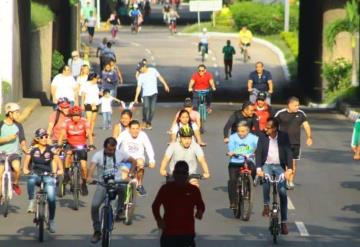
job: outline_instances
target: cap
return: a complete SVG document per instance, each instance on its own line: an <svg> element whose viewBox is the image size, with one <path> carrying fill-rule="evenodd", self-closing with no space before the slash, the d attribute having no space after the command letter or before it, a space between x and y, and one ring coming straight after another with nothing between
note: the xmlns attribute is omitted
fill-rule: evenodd
<svg viewBox="0 0 360 247"><path fill-rule="evenodd" d="M265 92L259 92L257 96L257 100L265 101L263 100L265 100L267 96Z"/></svg>
<svg viewBox="0 0 360 247"><path fill-rule="evenodd" d="M8 114L10 112L18 111L20 110L20 106L16 103L10 102L11 103L7 103L5 106L5 114Z"/></svg>
<svg viewBox="0 0 360 247"><path fill-rule="evenodd" d="M98 77L97 73L93 72L89 74L87 80L89 81L93 80L93 79Z"/></svg>
<svg viewBox="0 0 360 247"><path fill-rule="evenodd" d="M184 107L192 107L193 106L191 98L186 98L184 102Z"/></svg>
<svg viewBox="0 0 360 247"><path fill-rule="evenodd" d="M40 138L44 136L47 136L48 135L47 131L43 128L40 128L36 130L35 133L35 138Z"/></svg>

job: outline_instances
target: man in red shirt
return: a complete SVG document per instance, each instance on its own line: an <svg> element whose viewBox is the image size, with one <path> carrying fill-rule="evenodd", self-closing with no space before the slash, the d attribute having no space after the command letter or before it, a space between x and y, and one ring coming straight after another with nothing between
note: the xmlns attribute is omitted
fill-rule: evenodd
<svg viewBox="0 0 360 247"><path fill-rule="evenodd" d="M197 110L199 101L199 92L202 91L209 91L206 95L206 96L207 107L210 114L211 110L211 97L210 88L214 91L216 91L216 89L212 74L206 70L206 66L204 64L200 64L198 67L198 71L193 74L191 79L189 83L188 90L189 92L193 92L193 105L196 110Z"/></svg>
<svg viewBox="0 0 360 247"><path fill-rule="evenodd" d="M49 118L48 128L47 131L50 139L50 143L48 144L57 144L61 145L62 144L57 142L60 136L62 128L63 125L66 120L69 119L69 115L68 117L70 106L70 101L66 98L59 98L57 104L57 110L52 112ZM67 140L66 136L64 136L63 140Z"/></svg>
<svg viewBox="0 0 360 247"><path fill-rule="evenodd" d="M62 143L66 135L67 137L67 141L70 147L70 149L66 151L65 168L66 176L68 173L68 171L71 166L72 156L72 149L78 149L77 151L80 158L81 172L82 177L83 181L81 187L82 196L88 194L86 183L87 175L87 147L86 149L87 141L87 137L89 140L89 146L90 150L95 149L93 142L93 136L90 130L90 124L86 119L81 117L82 111L79 106L75 106L70 109L70 118L65 121L62 126L62 130L59 138L58 143Z"/></svg>
<svg viewBox="0 0 360 247"><path fill-rule="evenodd" d="M195 221L194 217L201 220L205 210L205 206L201 196L200 190L195 186L188 182L189 170L188 164L184 161L178 161L176 164L173 172L174 182L169 182L161 187L152 205L152 211L158 226L162 231L162 235L160 241L160 247L191 247L195 246L194 236L195 238ZM161 205L163 205L164 211L164 215L161 217L160 210ZM196 213L193 212L196 207Z"/></svg>
<svg viewBox="0 0 360 247"><path fill-rule="evenodd" d="M265 128L267 123L267 121L271 116L271 107L267 104L266 99L267 96L265 92L259 92L257 98L255 105L255 114L257 115L259 123L259 127L262 132Z"/></svg>

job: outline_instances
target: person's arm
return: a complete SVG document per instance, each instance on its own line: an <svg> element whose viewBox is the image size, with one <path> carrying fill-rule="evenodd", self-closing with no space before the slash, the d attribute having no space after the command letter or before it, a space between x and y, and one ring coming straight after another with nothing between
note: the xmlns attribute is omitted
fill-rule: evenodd
<svg viewBox="0 0 360 247"><path fill-rule="evenodd" d="M158 78L163 85L166 92L170 92L170 89L167 83L163 77L162 78L161 74L158 74Z"/></svg>
<svg viewBox="0 0 360 247"><path fill-rule="evenodd" d="M313 144L312 133L310 125L308 121L304 121L306 122L303 122L303 125L307 138L306 142L307 146L311 146Z"/></svg>
<svg viewBox="0 0 360 247"><path fill-rule="evenodd" d="M200 190L196 187L195 191L197 192L194 194L195 198L195 202L196 210L195 217L200 220L201 220L205 211L205 205L202 198Z"/></svg>
<svg viewBox="0 0 360 247"><path fill-rule="evenodd" d="M146 153L149 160L149 168L155 168L155 155L152 144L151 143L148 137L144 131L144 135L143 141Z"/></svg>
<svg viewBox="0 0 360 247"><path fill-rule="evenodd" d="M284 138L284 143L283 148L285 152L284 152L286 156L285 159L286 159L286 163L285 165L287 169L286 168L285 176L286 180L287 178L288 180L293 173L293 166L292 151L290 147L291 147L289 137L287 133L283 132Z"/></svg>
<svg viewBox="0 0 360 247"><path fill-rule="evenodd" d="M16 122L16 124L19 130L18 134L21 150L24 152L22 153L26 153L28 152L27 147L25 136L25 133L22 125L21 124Z"/></svg>
<svg viewBox="0 0 360 247"><path fill-rule="evenodd" d="M120 103L122 101L116 98L111 96L111 99L115 101L116 102Z"/></svg>
<svg viewBox="0 0 360 247"><path fill-rule="evenodd" d="M134 101L134 103L138 103L138 98L140 94L141 90L141 85L138 85L136 88L135 96Z"/></svg>
<svg viewBox="0 0 360 247"><path fill-rule="evenodd" d="M58 145L61 145L63 142L65 136L66 136L67 129L66 131L66 129L63 125L63 129L62 127L58 141Z"/></svg>
<svg viewBox="0 0 360 247"><path fill-rule="evenodd" d="M24 159L23 166L23 172L26 176L27 175L30 173L29 165L31 160L31 156L30 154L26 154Z"/></svg>
<svg viewBox="0 0 360 247"><path fill-rule="evenodd" d="M252 122L254 130L254 134L259 135L261 131L260 128L259 121L257 116L255 116L252 118Z"/></svg>
<svg viewBox="0 0 360 247"><path fill-rule="evenodd" d="M236 120L236 118L235 113L233 113L228 120L225 125L223 131L224 141L226 144L229 140L229 132L231 129Z"/></svg>
<svg viewBox="0 0 360 247"><path fill-rule="evenodd" d="M196 129L195 131L194 129L194 134L196 141L199 145L204 146L207 144L205 143L204 143L201 136L200 129Z"/></svg>
<svg viewBox="0 0 360 247"><path fill-rule="evenodd" d="M112 134L113 138L117 139L120 133L120 128L118 123L116 123L115 125L114 123Z"/></svg>
<svg viewBox="0 0 360 247"><path fill-rule="evenodd" d="M97 163L93 161L90 163L90 166L88 170L87 178L87 182L91 182L92 181L95 170Z"/></svg>
<svg viewBox="0 0 360 247"><path fill-rule="evenodd" d="M203 177L205 178L209 178L210 176L208 165L204 155L201 156L197 158L200 165L202 169L203 173Z"/></svg>
<svg viewBox="0 0 360 247"><path fill-rule="evenodd" d="M188 91L191 92L193 91L193 88L195 81L194 79L191 79L188 86Z"/></svg>
<svg viewBox="0 0 360 247"><path fill-rule="evenodd" d="M255 161L256 165L257 175L262 177L263 175L262 169L263 163L262 165L263 142L263 137L260 137L258 141L256 150L255 155Z"/></svg>
<svg viewBox="0 0 360 247"><path fill-rule="evenodd" d="M160 213L160 208L164 201L164 187L161 187L157 195L156 196L154 201L152 205L152 212L155 219L157 223L158 227L158 228L163 229L165 228L165 223L163 218Z"/></svg>
<svg viewBox="0 0 360 247"><path fill-rule="evenodd" d="M52 83L51 86L51 94L53 102L53 103L57 103L56 93L57 89L57 86Z"/></svg>
<svg viewBox="0 0 360 247"><path fill-rule="evenodd" d="M212 77L209 81L209 83L213 91L216 91L216 88L215 83Z"/></svg>
<svg viewBox="0 0 360 247"><path fill-rule="evenodd" d="M248 79L248 92L252 92L253 90L253 83L252 79Z"/></svg>
<svg viewBox="0 0 360 247"><path fill-rule="evenodd" d="M116 72L117 70L117 75L120 81L121 86L123 84L124 84L122 73L118 66L115 66Z"/></svg>

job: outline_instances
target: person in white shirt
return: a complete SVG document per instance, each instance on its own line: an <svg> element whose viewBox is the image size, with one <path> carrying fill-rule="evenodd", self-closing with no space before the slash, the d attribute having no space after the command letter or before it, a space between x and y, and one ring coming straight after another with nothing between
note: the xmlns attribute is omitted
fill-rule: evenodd
<svg viewBox="0 0 360 247"><path fill-rule="evenodd" d="M79 52L75 50L71 54L72 57L68 59L68 66L71 68L72 74L75 79L79 76L81 71L82 65L84 65L84 63L83 59L80 58Z"/></svg>
<svg viewBox="0 0 360 247"><path fill-rule="evenodd" d="M208 38L207 29L205 28L203 28L202 32L199 36L200 42L199 40L198 47L198 51L201 56L201 47L204 46L205 48L205 55L209 54L208 53Z"/></svg>
<svg viewBox="0 0 360 247"><path fill-rule="evenodd" d="M74 78L71 73L71 69L68 65L64 65L59 74L54 77L52 82L51 85L51 93L52 99L54 104L57 104L58 99L61 98L66 98L70 101L71 105L78 105L78 98L76 97L78 88L77 84Z"/></svg>
<svg viewBox="0 0 360 247"><path fill-rule="evenodd" d="M129 125L129 130L124 131L117 140L118 145L118 149L123 149L126 153L137 161L137 179L138 183L137 190L141 196L145 196L146 192L143 185L144 170L145 160L145 152L149 162L149 168L155 168L155 156L153 148L151 143L146 133L141 130L139 121L135 120L132 120ZM122 169L123 178L127 178L130 168L130 164L125 163Z"/></svg>
<svg viewBox="0 0 360 247"><path fill-rule="evenodd" d="M94 133L94 129L96 122L97 115L99 102L99 97L100 91L97 83L99 78L97 74L95 73L90 73L88 77L88 82L82 89L82 109L85 110L86 118L89 123L90 123L90 127L91 133Z"/></svg>
<svg viewBox="0 0 360 247"><path fill-rule="evenodd" d="M93 11L90 11L90 17L86 19L87 30L89 35L89 41L90 45L92 43L95 31L96 23L97 25L97 20Z"/></svg>
<svg viewBox="0 0 360 247"><path fill-rule="evenodd" d="M80 74L77 78L76 82L77 82L78 93L79 99L79 105L82 105L81 99L82 95L82 91L84 87L85 87L88 82L87 80L90 73L90 67L87 65L85 64L81 66Z"/></svg>
<svg viewBox="0 0 360 247"><path fill-rule="evenodd" d="M109 129L111 125L112 117L112 102L115 101L119 103L120 103L120 100L112 96L111 97L110 90L106 89L103 92L103 96L100 100L101 111L103 119L103 129Z"/></svg>

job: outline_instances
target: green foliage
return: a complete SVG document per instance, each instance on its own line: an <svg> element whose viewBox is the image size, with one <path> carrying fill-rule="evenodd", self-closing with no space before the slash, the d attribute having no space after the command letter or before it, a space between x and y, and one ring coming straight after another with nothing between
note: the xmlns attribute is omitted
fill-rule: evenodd
<svg viewBox="0 0 360 247"><path fill-rule="evenodd" d="M203 27L204 28L207 28L208 32L224 32L222 33L236 32L236 30L231 26L215 25L217 26L213 27L212 22L201 22L200 29L201 31ZM199 32L199 29L198 24L194 24L192 25L188 25L184 28L181 31L185 33L190 33Z"/></svg>
<svg viewBox="0 0 360 247"><path fill-rule="evenodd" d="M216 25L225 26L233 27L234 26L234 22L233 18L232 13L228 7L225 7L216 13L216 19L215 17Z"/></svg>
<svg viewBox="0 0 360 247"><path fill-rule="evenodd" d="M323 76L327 81L326 93L335 92L339 90L343 90L349 88L351 84L351 72L352 66L351 62L347 60L344 58L339 58L329 63L323 63L322 68L322 74Z"/></svg>
<svg viewBox="0 0 360 247"><path fill-rule="evenodd" d="M253 2L239 2L229 7L234 17L235 23L238 29L245 25L255 34L267 35L280 33L284 27L284 6L281 4L265 4ZM290 30L297 30L298 26L298 7L295 5L291 6L290 15Z"/></svg>
<svg viewBox="0 0 360 247"><path fill-rule="evenodd" d="M294 32L281 32L280 35L280 37L284 40L286 44L290 49L294 57L297 58L298 56L299 45L298 42L298 33Z"/></svg>
<svg viewBox="0 0 360 247"><path fill-rule="evenodd" d="M11 84L7 81L2 81L2 93L3 97L10 94L11 92Z"/></svg>
<svg viewBox="0 0 360 247"><path fill-rule="evenodd" d="M75 5L79 3L81 1L77 0L69 0L70 5Z"/></svg>
<svg viewBox="0 0 360 247"><path fill-rule="evenodd" d="M345 8L346 12L346 14L345 18L338 19L328 24L325 28L325 38L328 49L332 49L333 47L336 43L336 36L341 32L348 32L352 34L352 36L359 32L359 20L360 22L358 11L358 5L357 0L349 0L346 4Z"/></svg>
<svg viewBox="0 0 360 247"><path fill-rule="evenodd" d="M54 50L52 57L52 67L51 72L52 78L59 73L59 70L65 65L64 58L64 57L59 51L55 50Z"/></svg>
<svg viewBox="0 0 360 247"><path fill-rule="evenodd" d="M35 29L46 25L54 19L54 15L47 5L43 5L39 3L31 1L31 29Z"/></svg>
<svg viewBox="0 0 360 247"><path fill-rule="evenodd" d="M340 99L344 102L357 105L359 103L360 99L360 87L349 87L347 88L332 92L327 92L325 96L324 102L327 103L334 103L339 99Z"/></svg>

